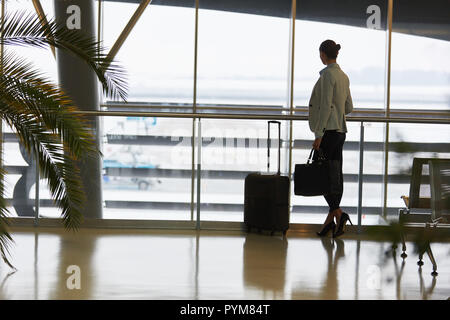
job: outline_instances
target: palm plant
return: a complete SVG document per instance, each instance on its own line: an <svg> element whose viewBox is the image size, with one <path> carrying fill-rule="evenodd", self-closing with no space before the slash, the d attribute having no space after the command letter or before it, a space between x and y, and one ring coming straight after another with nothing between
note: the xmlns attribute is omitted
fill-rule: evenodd
<svg viewBox="0 0 450 320"><path fill-rule="evenodd" d="M8 47L23 46L49 49L51 45L61 50L67 50L83 60L92 68L102 85L103 92L108 98L126 100L127 87L123 69L106 56L104 49L96 40L81 33L69 30L63 25L53 20L43 23L37 15L20 12L6 14L0 23L3 28L1 42L4 48L4 53L0 62L0 116L13 130L26 150L38 160L40 174L47 182L53 199L60 209L64 227L76 231L83 219L82 213L85 196L80 176L80 167L85 159L100 154L95 142L91 127L87 119L79 114L74 114L77 108L69 96L56 84L47 79L31 64L8 49ZM3 261L13 268L8 258L13 240L8 230L8 218L7 204L4 197L4 185L0 182L0 253ZM0 167L0 181L4 181L6 171Z"/></svg>

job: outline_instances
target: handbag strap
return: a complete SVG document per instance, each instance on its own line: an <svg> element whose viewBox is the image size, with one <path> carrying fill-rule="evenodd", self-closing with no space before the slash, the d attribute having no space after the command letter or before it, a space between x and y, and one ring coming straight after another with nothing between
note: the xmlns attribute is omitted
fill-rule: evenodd
<svg viewBox="0 0 450 320"><path fill-rule="evenodd" d="M308 164L310 164L311 159L312 160L314 149L312 149L308 158L307 163Z"/></svg>

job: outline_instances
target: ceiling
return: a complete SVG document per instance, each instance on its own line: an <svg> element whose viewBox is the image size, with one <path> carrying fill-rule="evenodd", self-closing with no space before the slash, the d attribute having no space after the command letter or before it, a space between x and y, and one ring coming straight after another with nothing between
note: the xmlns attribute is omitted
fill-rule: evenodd
<svg viewBox="0 0 450 320"><path fill-rule="evenodd" d="M393 31L450 41L450 0L394 0L393 15ZM298 0L297 5L296 19L325 22L361 27L366 27L366 20L371 15L366 13L367 7L371 5L378 5L381 10L381 28L386 30L387 12L387 0ZM291 5L291 0L222 0L199 0L200 9L205 9L281 17L290 17ZM151 5L161 5L185 7L195 7L195 0L153 0ZM103 0L107 2L125 2L138 4L142 0Z"/></svg>

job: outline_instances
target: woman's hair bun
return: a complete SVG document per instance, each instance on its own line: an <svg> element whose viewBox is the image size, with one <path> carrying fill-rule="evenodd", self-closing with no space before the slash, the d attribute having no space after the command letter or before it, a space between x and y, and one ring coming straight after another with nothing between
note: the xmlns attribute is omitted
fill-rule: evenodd
<svg viewBox="0 0 450 320"><path fill-rule="evenodd" d="M340 44L337 44L332 40L329 39L322 42L319 48L320 51L324 52L329 59L336 59L336 58L341 47Z"/></svg>

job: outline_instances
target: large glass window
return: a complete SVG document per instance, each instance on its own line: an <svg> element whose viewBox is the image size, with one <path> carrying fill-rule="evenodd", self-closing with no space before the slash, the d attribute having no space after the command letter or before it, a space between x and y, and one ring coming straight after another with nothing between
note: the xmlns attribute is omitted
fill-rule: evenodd
<svg viewBox="0 0 450 320"><path fill-rule="evenodd" d="M205 120L201 120L203 145L202 154L201 201L202 205L201 216L202 220L229 221L243 221L245 176L252 172L267 172L267 164L268 160L267 147L268 126L267 121L247 120ZM276 125L271 126L270 171L273 175L277 171L278 163L278 134ZM282 148L280 170L283 175L287 175L286 158L287 153L285 148ZM286 136L282 125L281 137Z"/></svg>
<svg viewBox="0 0 450 320"><path fill-rule="evenodd" d="M191 147L192 125L192 119L175 119L144 117L103 117L104 126L103 165L104 170L103 181L103 197L105 204L103 214L104 218L119 219L181 220L190 220L192 151Z"/></svg>
<svg viewBox="0 0 450 320"><path fill-rule="evenodd" d="M130 89L128 103L139 103L138 111L156 110L147 107L165 106L157 111L191 110L196 97L198 112L270 113L289 112L289 63L294 62L293 108L307 107L312 89L324 67L319 57L319 47L322 41L331 39L342 45L337 61L349 78L354 108L384 111L386 104L387 0L354 0L328 8L321 2L309 0L297 1L293 58L291 56L291 1L249 4L200 0L198 15L198 39L195 39L195 0L172 6L161 1L148 5L116 55L117 62L126 69ZM191 220L192 182L193 120L155 117L123 117L103 116L102 121L103 180L104 218L175 220ZM450 65L446 56L450 49L449 40L448 17L443 15L440 1L431 1L419 8L405 0L394 0L391 63L390 110L403 109L437 110L440 117L447 117L450 104ZM226 221L243 221L244 179L248 173L266 171L267 120L202 119L201 124L202 153L201 170L201 220ZM385 137L386 128L383 123L365 123L363 195L363 225L377 224L383 202L384 142L389 139L388 186L388 213L395 214L403 204L399 195L408 195L410 166L414 157L449 157L449 133L446 125L390 124L389 137ZM341 206L357 222L360 123L349 121L344 153L344 193ZM139 6L138 2L102 1L102 41L107 50L111 49ZM31 164L22 153L19 142L9 128L4 127L4 162L9 173L6 179L7 197L11 198L20 179L33 174ZM322 197L297 197L291 184L291 223L322 223L328 208ZM293 121L292 152L292 173L296 164L306 162L314 137L306 121ZM57 82L57 64L50 50L13 47L14 52L30 61L49 78ZM282 121L282 135L281 174L288 174L290 121ZM54 207L45 182L40 180L41 216L59 216L58 209ZM20 10L36 13L32 1L15 0L6 2L8 12ZM34 205L34 182L32 177L27 180L26 206ZM48 19L54 17L53 0L40 0ZM130 110L130 107L103 100L109 111ZM276 144L272 144L271 169L276 170ZM194 89L194 64L197 60L197 85ZM238 109L243 107L260 109L252 111ZM276 141L274 129L271 139ZM296 114L307 114L297 109Z"/></svg>
<svg viewBox="0 0 450 320"><path fill-rule="evenodd" d="M116 59L125 69L128 75L129 94L128 99L129 103L135 101L157 103L181 103L192 104L193 96L194 48L195 1L186 2L187 7L178 7L152 4L148 5L117 54ZM103 25L104 29L104 46L111 48L138 7L136 3L113 2L105 1Z"/></svg>
<svg viewBox="0 0 450 320"><path fill-rule="evenodd" d="M105 171L103 178L104 217L122 219L190 220L191 216L190 205L191 201L192 131L192 119L170 119L147 117L105 117L103 128L105 138L103 163ZM136 102L143 103L139 111L150 111L145 105L173 104L183 108L192 105L193 97L195 2L192 1L184 7L149 4L146 8L116 56L116 60L127 71L129 88L128 103ZM135 3L113 2L105 1L104 6L103 31L105 47L111 48L139 6ZM114 110L113 104L109 103L108 109Z"/></svg>
<svg viewBox="0 0 450 320"><path fill-rule="evenodd" d="M391 99L390 103L391 109L420 109L428 112L437 111L437 117L448 117L450 108L450 63L447 56L450 51L450 33L448 25L448 14L443 1L430 1L426 3L414 3L402 0L394 0L393 21L391 71ZM389 132L389 142L388 183L387 202L389 208L402 207L406 206L400 198L401 195L409 196L413 158L450 158L450 132L447 125L419 124L391 124ZM430 198L430 187L428 183L421 186L420 197ZM428 169L425 165L423 173L428 178ZM396 214L392 208L388 213Z"/></svg>
<svg viewBox="0 0 450 320"><path fill-rule="evenodd" d="M387 1L377 1L378 5L364 1L346 1L344 9L328 10L324 7L315 6L317 1L307 0L309 1L298 1L295 28L295 62L294 105L300 107L307 107L312 89L319 76L319 71L325 67L320 60L319 53L320 44L325 40L330 39L341 45L337 61L343 71L348 75L354 106L358 108L384 108L384 93L386 38L385 24L387 11L386 6ZM371 18L376 12L380 13L374 19L373 24Z"/></svg>
<svg viewBox="0 0 450 320"><path fill-rule="evenodd" d="M388 214L394 215L397 213L395 208L406 207L405 206L400 196L409 196L411 178L413 162L413 158L443 158L450 159L450 147L448 142L450 141L450 132L447 125L429 124L390 124L390 145L388 173L388 195L387 199L388 207ZM424 179L427 183L421 186L420 197L427 198L431 197L430 191L429 179ZM423 167L423 175L429 177L428 166ZM431 213L431 209L427 213Z"/></svg>
<svg viewBox="0 0 450 320"><path fill-rule="evenodd" d="M450 111L450 62L447 55L450 51L450 33L448 15L442 1L413 2L402 0L394 0L393 15L391 86L391 109L418 109Z"/></svg>
<svg viewBox="0 0 450 320"><path fill-rule="evenodd" d="M284 106L286 102L289 44L289 19L264 15L214 10L207 9L211 2L199 0L198 68L197 101L200 104L225 104L275 106ZM277 3L283 11L290 12L290 2ZM232 8L236 11L241 11L240 8ZM234 2L238 6L242 5L238 2ZM260 8L263 13L264 8Z"/></svg>
<svg viewBox="0 0 450 320"><path fill-rule="evenodd" d="M200 0L199 4L197 106L244 107L258 106L263 107L286 107L286 96L288 84L289 30L289 18L263 14L271 9L262 4L257 8L248 8L248 4L235 2L236 8L226 5L221 6L209 1ZM202 120L202 135L204 147L202 151L201 216L203 220L228 221L243 221L244 189L245 176L251 172L263 172L267 170L267 122L250 120ZM276 171L276 145L272 144L271 170ZM278 9L286 14L290 12L290 2L278 3ZM287 174L285 163L287 152L282 151L282 173ZM276 129L274 125L271 138L276 142ZM283 141L287 135L285 122L283 123Z"/></svg>

